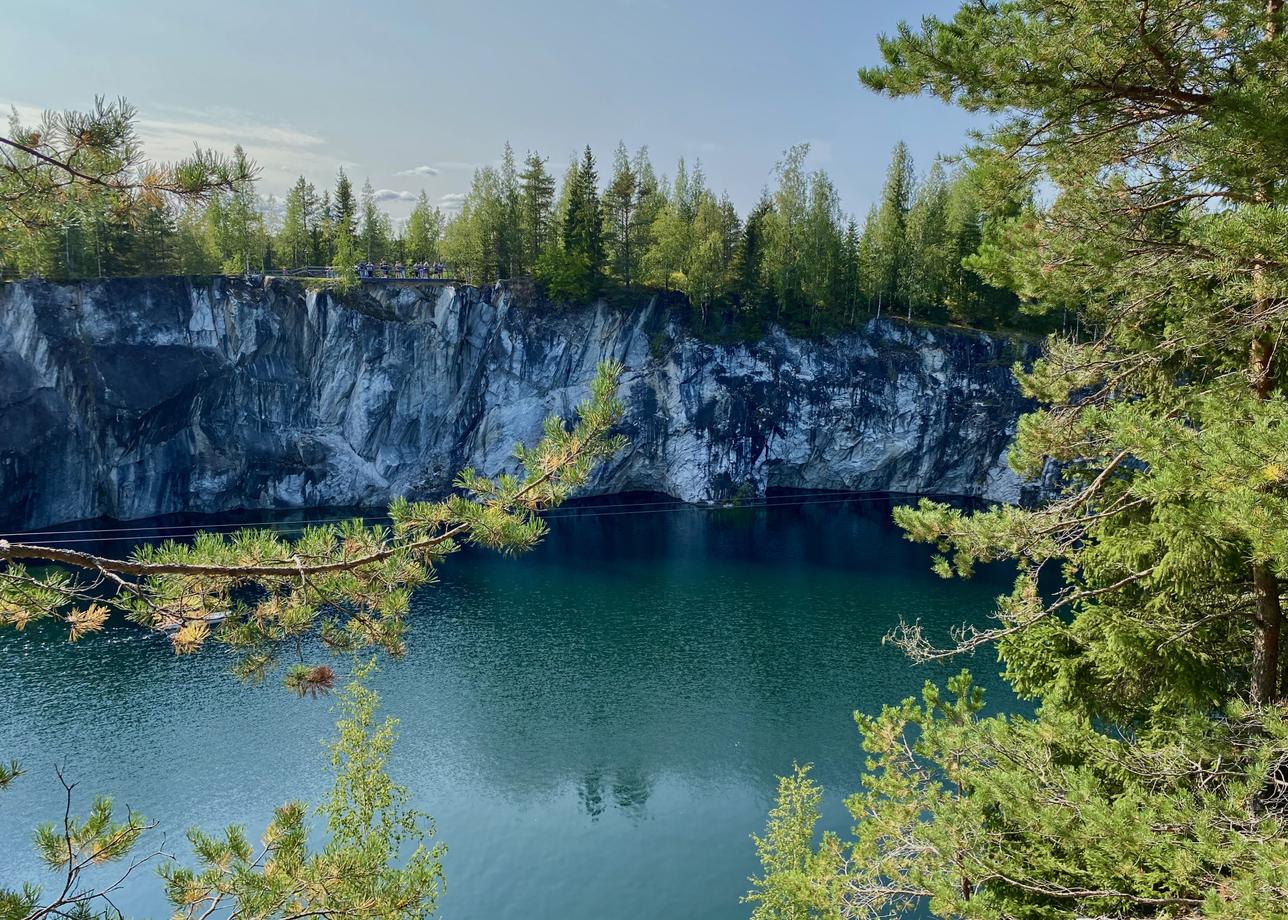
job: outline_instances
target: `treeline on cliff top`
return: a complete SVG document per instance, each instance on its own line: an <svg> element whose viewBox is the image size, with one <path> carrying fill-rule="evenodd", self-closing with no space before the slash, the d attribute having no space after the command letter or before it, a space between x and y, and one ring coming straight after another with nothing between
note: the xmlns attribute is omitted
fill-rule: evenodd
<svg viewBox="0 0 1288 920"><path fill-rule="evenodd" d="M644 146L632 154L620 144L604 176L589 146L556 182L545 157L531 151L520 161L507 143L499 165L478 168L457 212L448 216L422 192L408 219L396 223L379 205L369 180L359 191L341 168L333 188L320 191L302 176L281 201L256 193L254 165L239 146L227 164L241 180L198 201L87 185L67 185L38 219L0 224L0 275L62 279L139 275L244 273L327 265L348 272L358 261L444 262L450 274L479 285L500 279L535 278L552 300L574 302L639 290L679 291L688 296L700 326L757 328L766 321L818 332L851 326L881 314L989 328L1032 328L1041 321L1024 314L1014 293L987 284L971 266L996 223L1019 212L1024 199L986 200L970 173L937 161L919 178L905 144L896 145L881 197L862 222L844 213L835 185L824 171L807 169L808 145L791 147L776 166L774 184L744 217L726 195L713 192L700 165L678 162L673 178L657 173ZM138 160L140 151L131 134L114 149L95 149L95 158ZM32 141L51 136L52 123L26 128L13 117L11 135ZM22 168L0 176L14 194L22 192ZM38 171L41 162L18 150L19 166Z"/></svg>

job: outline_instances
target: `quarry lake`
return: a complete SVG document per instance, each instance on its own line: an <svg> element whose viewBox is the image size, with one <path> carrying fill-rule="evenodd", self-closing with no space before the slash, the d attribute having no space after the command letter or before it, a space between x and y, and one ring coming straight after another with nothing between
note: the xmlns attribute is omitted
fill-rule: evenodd
<svg viewBox="0 0 1288 920"><path fill-rule="evenodd" d="M852 715L917 692L925 679L942 680L961 665L915 668L881 638L905 615L942 638L953 624L982 620L1009 581L1005 571L985 572L968 582L941 580L929 571L930 551L906 542L890 521L888 499L771 498L771 506L725 511L679 508L642 496L557 510L545 543L517 560L469 549L449 559L412 605L406 658L383 662L373 684L401 727L390 772L437 821L437 839L449 846L441 917L561 920L746 917L750 907L739 902L757 865L751 834L763 830L778 776L807 761L828 791L824 823L839 831L851 825L841 799L857 788L863 757ZM274 680L252 687L230 675L230 657L213 647L194 657L175 658L165 640L120 623L74 646L47 629L0 633L6 712L0 724L0 760L20 754L27 772L0 799L0 877L56 882L42 871L30 843L35 824L62 818L62 792L52 765L63 764L83 807L100 791L161 823L170 849L183 854L185 828L242 823L257 838L273 807L295 797L317 802L329 786L323 742L333 736L332 702L294 698ZM159 880L146 870L115 900L127 916L167 916ZM991 654L972 663L995 705L1006 705Z"/></svg>

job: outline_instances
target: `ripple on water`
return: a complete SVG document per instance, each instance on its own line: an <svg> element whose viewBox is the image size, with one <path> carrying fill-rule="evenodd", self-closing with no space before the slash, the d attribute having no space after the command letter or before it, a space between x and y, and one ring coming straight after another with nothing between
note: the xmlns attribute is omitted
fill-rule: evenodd
<svg viewBox="0 0 1288 920"><path fill-rule="evenodd" d="M651 515L559 516L543 546L516 561L470 550L446 561L439 584L416 595L405 660L384 665L374 682L402 726L392 771L432 815L449 850L443 916L554 918L744 917L738 899L756 865L749 835L762 829L778 775L809 761L828 790L826 824L840 831L849 825L840 797L855 788L862 759L852 715L916 692L927 677L942 679L947 669L914 669L880 639L902 616L918 617L933 631L986 614L1007 579L996 572L967 583L942 581L929 572L926 552L906 542L871 505L828 505L710 514L690 509ZM317 800L327 786L323 746L333 723L327 702L298 701L275 686L247 686L230 677L228 656L214 649L192 658L174 658L163 641L118 625L72 647L47 629L0 636L0 656L12 703L0 728L0 757L20 756L30 771L0 801L0 874L6 879L40 877L28 843L31 826L58 815L60 790L48 765L63 762L87 794L102 791L162 822L173 843L190 823L210 829L241 821L257 834L273 807L294 796ZM128 913L165 915L155 879L143 878L119 902Z"/></svg>

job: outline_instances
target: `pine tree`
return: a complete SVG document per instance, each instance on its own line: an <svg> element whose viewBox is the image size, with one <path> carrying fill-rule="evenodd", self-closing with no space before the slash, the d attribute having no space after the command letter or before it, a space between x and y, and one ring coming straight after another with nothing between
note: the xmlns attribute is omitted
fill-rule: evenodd
<svg viewBox="0 0 1288 920"><path fill-rule="evenodd" d="M109 103L99 96L89 111L46 112L37 125L23 126L15 112L10 118L7 134L0 140L0 266L26 274L55 272L61 260L63 273L91 274L81 260L93 237L95 274L104 274L105 262L111 263L105 229L95 225L109 222L121 231L128 227L138 208L154 208L163 198L185 206L199 205L216 193L230 194L255 177L259 169L246 157L230 158L200 147L183 160L167 164L147 161L137 139L137 110L123 99Z"/></svg>
<svg viewBox="0 0 1288 920"><path fill-rule="evenodd" d="M874 238L872 244L877 298L887 306L892 306L900 300L908 301L908 281L909 261L907 235L907 217L914 192L913 164L908 148L903 142L898 142L893 151L874 225Z"/></svg>
<svg viewBox="0 0 1288 920"><path fill-rule="evenodd" d="M608 230L608 244L612 274L628 287L638 278L639 244L637 229L638 214L641 188L625 145L619 142L615 155L613 175L603 200L605 223Z"/></svg>
<svg viewBox="0 0 1288 920"><path fill-rule="evenodd" d="M360 210L360 227L358 239L358 251L362 259L371 262L377 262L388 259L391 246L390 229L387 225L387 217L380 210L375 200L374 190L368 178L361 189Z"/></svg>
<svg viewBox="0 0 1288 920"><path fill-rule="evenodd" d="M1279 648L1283 579L1288 576L1288 384L1277 313L1288 300L1288 267L1279 256L1288 237L1288 192L1281 173L1287 155L1288 53L1282 3L1041 2L964 3L949 23L931 17L882 41L885 66L860 72L868 86L895 95L929 92L967 108L1003 116L972 152L986 207L1032 189L1019 215L985 223L983 244L965 267L1020 293L1031 311L1077 310L1087 337L1054 336L1035 366L1018 370L1023 389L1041 408L1022 419L1009 462L1026 476L1060 463L1061 490L1034 508L1000 507L970 512L929 501L895 513L910 538L936 546L940 574L966 577L980 564L1006 558L1019 568L1013 593L1000 601L995 625L958 632L944 649L910 623L892 638L919 661L994 647L1017 694L1039 702L1034 714L984 717L982 695L965 674L860 722L872 768L848 803L856 822L854 838L825 837L821 848L795 829L812 824L818 791L806 774L787 779L766 841L764 873L752 894L759 917L890 915L924 908L942 917L1280 918L1288 891L1288 724L1283 717L1288 671Z"/></svg>
<svg viewBox="0 0 1288 920"><path fill-rule="evenodd" d="M277 249L287 265L294 268L308 264L313 254L312 238L309 221L311 208L315 207L311 200L313 196L312 186L301 175L285 197L282 227L277 239Z"/></svg>
<svg viewBox="0 0 1288 920"><path fill-rule="evenodd" d="M534 267L541 254L553 239L553 207L555 188L554 180L546 169L546 160L536 153L530 151L525 159L524 170L519 174L520 194L520 223L521 247L526 265Z"/></svg>
<svg viewBox="0 0 1288 920"><path fill-rule="evenodd" d="M910 316L914 306L928 313L942 310L947 296L949 277L948 205L949 191L941 163L936 161L924 180L918 184L906 221L906 272L903 286Z"/></svg>

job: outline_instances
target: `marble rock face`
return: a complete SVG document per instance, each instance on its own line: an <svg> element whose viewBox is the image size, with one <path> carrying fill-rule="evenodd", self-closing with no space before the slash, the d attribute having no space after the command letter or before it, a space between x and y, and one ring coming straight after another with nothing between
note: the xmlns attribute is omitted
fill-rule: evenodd
<svg viewBox="0 0 1288 920"><path fill-rule="evenodd" d="M983 334L873 320L855 332L826 339L798 339L774 329L758 342L716 345L690 336L678 315L656 300L633 308L526 306L500 290L390 283L339 296L290 283L162 278L70 283L22 282L0 285L0 527L15 530L101 516L130 519L167 513L320 506L380 506L396 495L431 496L447 491L457 470L469 465L489 474L512 468L515 442L535 440L548 414L570 415L603 359L622 361L628 449L598 470L585 492L595 495L648 489L691 502L752 495L776 488L908 492L1020 501L1023 485L1006 466L1005 451L1019 415L1028 408L1009 373L1013 361L1033 357L1032 348Z"/></svg>

